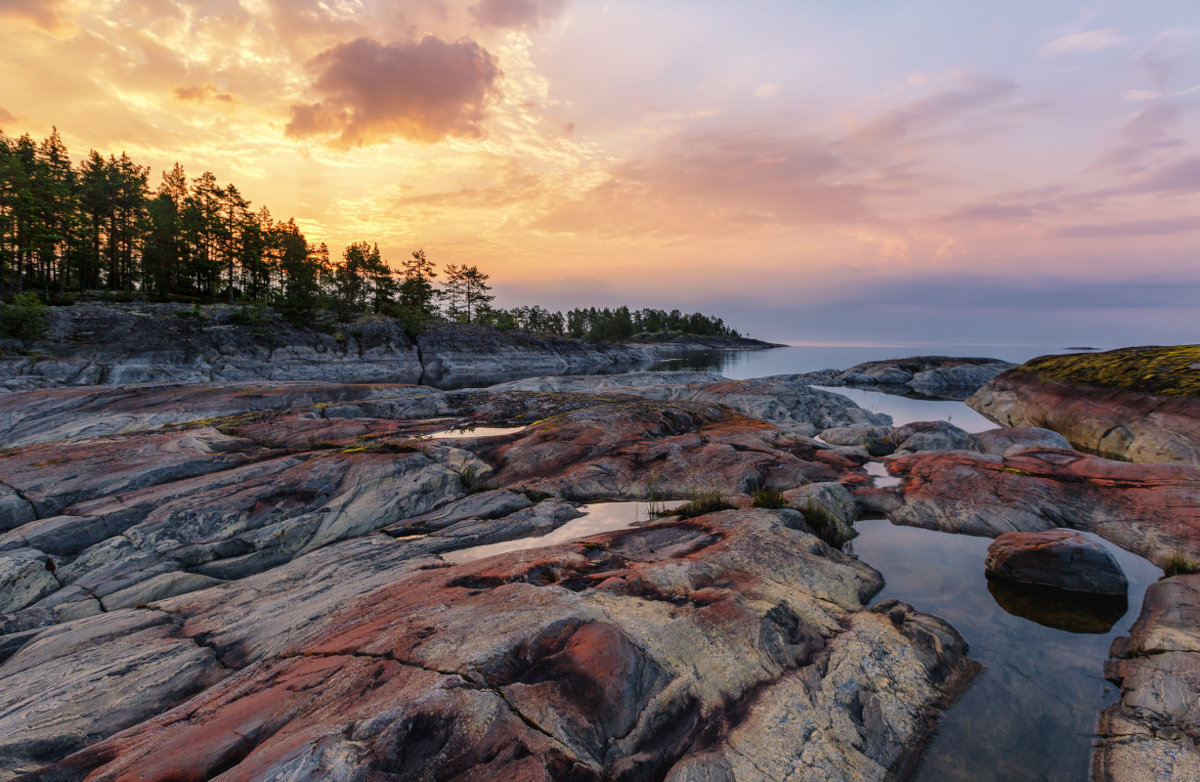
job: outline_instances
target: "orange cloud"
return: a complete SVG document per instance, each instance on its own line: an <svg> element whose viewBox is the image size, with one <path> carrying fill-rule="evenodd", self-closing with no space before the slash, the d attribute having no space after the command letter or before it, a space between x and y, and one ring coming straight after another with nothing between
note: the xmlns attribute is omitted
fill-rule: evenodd
<svg viewBox="0 0 1200 782"><path fill-rule="evenodd" d="M499 68L494 58L478 44L465 38L451 44L431 34L416 42L385 44L364 37L334 46L311 60L308 66L317 73L311 89L321 98L317 102L293 105L286 134L293 138L326 137L336 147L349 148L399 138L429 144L450 136L480 137L489 104L498 97Z"/></svg>
<svg viewBox="0 0 1200 782"><path fill-rule="evenodd" d="M0 0L0 16L8 16L26 19L45 29L52 30L61 27L65 20L62 15L62 0Z"/></svg>
<svg viewBox="0 0 1200 782"><path fill-rule="evenodd" d="M190 102L203 103L213 101L232 104L238 101L232 94L222 92L209 82L204 84L173 87L172 92L177 99Z"/></svg>

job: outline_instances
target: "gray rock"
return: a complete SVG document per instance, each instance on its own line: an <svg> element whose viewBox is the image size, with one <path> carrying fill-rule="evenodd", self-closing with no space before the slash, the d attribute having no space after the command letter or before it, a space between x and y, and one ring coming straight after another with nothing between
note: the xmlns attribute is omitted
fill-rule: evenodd
<svg viewBox="0 0 1200 782"><path fill-rule="evenodd" d="M1065 530L1053 530L1045 532L1011 532L998 536L989 546L985 567L989 573L1015 582L1055 588L1075 592L1109 595L1126 595L1129 583L1116 560L1104 547L1079 533Z"/></svg>
<svg viewBox="0 0 1200 782"><path fill-rule="evenodd" d="M28 548L23 548L0 553L0 614L24 608L57 590L61 586L48 566L51 560L42 552Z"/></svg>
<svg viewBox="0 0 1200 782"><path fill-rule="evenodd" d="M972 448L980 453L1003 456L1025 448L1048 448L1071 450L1071 445L1064 436L1050 430L1036 427L1007 427L971 434L970 441Z"/></svg>
<svg viewBox="0 0 1200 782"><path fill-rule="evenodd" d="M965 430L946 421L930 421L926 422L914 422L897 428L892 436L898 444L896 451L908 452L970 450L972 443L971 436Z"/></svg>

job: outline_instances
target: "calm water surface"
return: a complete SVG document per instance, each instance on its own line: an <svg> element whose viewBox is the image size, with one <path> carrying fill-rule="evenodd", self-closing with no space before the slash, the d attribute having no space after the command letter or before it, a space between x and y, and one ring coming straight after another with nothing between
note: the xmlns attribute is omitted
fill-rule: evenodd
<svg viewBox="0 0 1200 782"><path fill-rule="evenodd" d="M995 358L1019 364L1040 355L1079 351L1059 346L983 345L938 345L916 344L892 346L795 346L756 351L715 351L661 364L656 369L702 369L716 371L732 379L744 379L783 374L796 374L831 369L843 370L862 362L933 355ZM918 421L947 420L971 433L996 428L995 424L959 401L918 399L875 391L840 388L825 389L848 397L862 408L891 416L896 426Z"/></svg>
<svg viewBox="0 0 1200 782"><path fill-rule="evenodd" d="M1101 676L1112 639L1127 632L1139 613L1146 587L1163 574L1153 564L1089 534L1114 554L1130 582L1127 604L1116 601L1059 604L1052 599L1061 593L1005 591L1003 582L989 584L983 567L989 539L893 525L888 520L860 520L855 527L861 534L848 545L862 560L883 573L887 586L874 600L896 598L950 622L968 642L970 656L985 668L947 711L914 779L931 782L946 780L1087 780L1098 711L1117 699L1117 690Z"/></svg>

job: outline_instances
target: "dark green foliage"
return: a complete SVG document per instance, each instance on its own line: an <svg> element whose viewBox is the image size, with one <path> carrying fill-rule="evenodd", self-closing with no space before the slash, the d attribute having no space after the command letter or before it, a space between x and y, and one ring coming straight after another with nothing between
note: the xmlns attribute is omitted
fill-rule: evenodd
<svg viewBox="0 0 1200 782"><path fill-rule="evenodd" d="M681 519L688 519L719 511L732 509L735 507L718 491L710 491L693 497L689 502L672 511L667 512Z"/></svg>
<svg viewBox="0 0 1200 782"><path fill-rule="evenodd" d="M763 488L754 491L752 498L752 506L757 508L774 509L779 509L789 507L789 503L780 492Z"/></svg>
<svg viewBox="0 0 1200 782"><path fill-rule="evenodd" d="M33 292L15 295L12 302L0 309L0 328L5 336L25 341L32 341L42 336L45 328L45 315L47 308Z"/></svg>

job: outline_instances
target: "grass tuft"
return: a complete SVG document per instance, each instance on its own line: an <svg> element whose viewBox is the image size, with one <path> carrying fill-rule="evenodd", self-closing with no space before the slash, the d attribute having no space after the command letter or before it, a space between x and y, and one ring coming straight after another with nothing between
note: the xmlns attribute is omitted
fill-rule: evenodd
<svg viewBox="0 0 1200 782"><path fill-rule="evenodd" d="M788 507L789 503L784 497L782 493L774 490L761 488L754 491L752 497L752 507L770 509L780 509Z"/></svg>
<svg viewBox="0 0 1200 782"><path fill-rule="evenodd" d="M1187 575L1200 573L1200 564L1186 556L1181 552L1176 550L1168 560L1164 570L1164 577L1180 575Z"/></svg>

